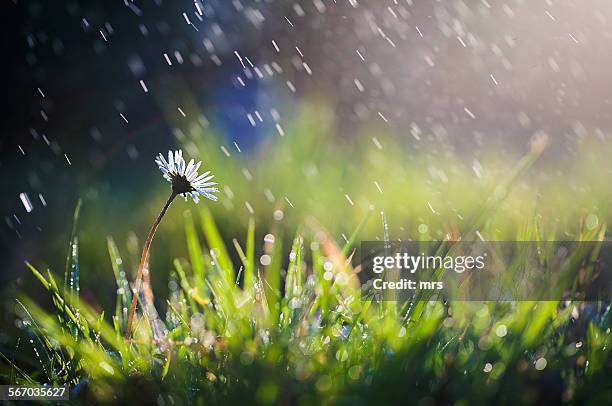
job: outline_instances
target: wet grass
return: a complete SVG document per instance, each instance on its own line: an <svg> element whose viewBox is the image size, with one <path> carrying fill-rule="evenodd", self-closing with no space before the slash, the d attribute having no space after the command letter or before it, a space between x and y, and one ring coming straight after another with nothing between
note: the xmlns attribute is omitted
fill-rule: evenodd
<svg viewBox="0 0 612 406"><path fill-rule="evenodd" d="M610 401L610 304L567 302L456 302L374 303L362 296L354 280L354 270L339 246L319 229L315 240L307 241L302 230L295 235L286 273L281 268L282 261L273 259L281 249L273 242L266 243L265 252L272 257L268 267L255 265L253 222L240 252L241 263L234 265L208 211L204 209L199 213L208 249L202 250L191 221L186 224L192 260L176 259L163 321L150 310L139 315L133 340L124 340L130 296L121 259L113 241L109 239L109 249L117 281L117 307L111 315L96 310L79 300L78 283L72 283L62 292L51 272L44 274L28 265L52 298L55 309L50 313L25 296L19 300L20 315L40 364L39 370L29 375L15 366L11 375L14 383L38 382L71 385L76 398L113 402L116 398L138 400L217 403L252 401L260 403L341 403L419 401L484 403L495 400L505 403L555 403L560 400L600 403ZM78 274L77 255L71 255L71 275Z"/></svg>
<svg viewBox="0 0 612 406"><path fill-rule="evenodd" d="M180 213L161 233L169 233L185 254L173 258L166 297L155 297L156 308L140 303L132 340L124 340L133 271L122 258L122 245L107 238L108 278L116 279L115 306L103 310L80 296L79 279L86 271L79 260L78 227L71 235L63 282L52 272L27 264L32 274L41 283L52 303L23 294L18 298L17 311L26 339L17 346L33 348L32 363L24 363L5 353L2 380L7 382L69 384L73 400L81 402L142 402L164 404L224 404L243 403L278 404L453 403L550 404L562 402L604 404L612 402L611 314L609 302L453 302L425 301L376 303L362 293L357 282L359 240L386 238L401 226L411 230L424 223L419 232L405 231L419 239L476 238L541 241L565 238L583 241L602 241L607 235L606 189L602 180L591 175L584 194L567 175L565 185L544 176L544 186L524 177L542 155L543 145L534 144L510 166L496 164L494 172L475 177L470 167L433 165L431 156L407 164L404 156L387 141L383 150L355 145L353 151L321 150L315 136L280 144L267 161L251 170L252 180L243 173L248 163L225 160L195 139L186 143L213 168L224 168L219 179L231 189L212 212L205 204ZM266 195L247 197L248 190L280 190L271 202ZM227 215L246 201L257 210ZM367 200L362 183L370 185L377 197ZM349 153L362 157L363 166L352 165ZM172 250L163 241L154 243L153 250ZM294 223L286 219L292 207L297 212ZM575 171L578 178L586 172L586 163ZM379 212L384 209L390 222L381 222ZM423 179L423 168L432 175ZM574 196L573 202L558 197ZM377 181L384 193L375 191Z"/></svg>

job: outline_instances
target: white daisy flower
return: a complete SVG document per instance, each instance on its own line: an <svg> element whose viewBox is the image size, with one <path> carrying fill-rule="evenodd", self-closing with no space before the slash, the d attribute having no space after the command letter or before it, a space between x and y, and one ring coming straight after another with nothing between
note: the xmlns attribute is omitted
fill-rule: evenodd
<svg viewBox="0 0 612 406"><path fill-rule="evenodd" d="M182 195L187 200L188 196L192 197L195 203L198 203L200 195L213 201L217 201L217 196L212 194L219 191L217 187L213 187L217 183L209 181L215 176L210 175L210 171L206 171L199 176L197 172L201 164L200 160L196 163L192 158L187 165L181 150L168 152L168 160L160 153L155 160L165 179L171 183L173 193Z"/></svg>

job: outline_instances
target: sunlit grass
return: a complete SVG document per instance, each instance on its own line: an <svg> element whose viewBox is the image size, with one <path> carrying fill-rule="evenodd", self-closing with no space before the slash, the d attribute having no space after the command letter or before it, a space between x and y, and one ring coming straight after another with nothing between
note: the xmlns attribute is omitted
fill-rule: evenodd
<svg viewBox="0 0 612 406"><path fill-rule="evenodd" d="M375 303L361 292L357 281L359 240L386 238L384 224L390 238L433 240L455 239L596 241L606 239L611 189L601 171L611 171L605 144L594 141L561 168L547 161L539 146L525 146L524 156L505 155L503 151L481 151L479 161L460 159L449 146L426 147L427 154L399 147L392 137L370 131L345 144L324 142L331 129L325 120L313 129L317 111L311 111L284 132L293 134L253 152L255 158L226 157L214 138L196 132L183 141L186 151L216 170L221 187L220 203L171 212L152 248L152 268L160 255L172 258L167 297L155 296L156 308L137 314L132 341L125 338L134 270L122 256L126 246L109 237L103 266L116 281L115 307L102 310L79 296L79 276L89 272L80 262L76 229L71 237L64 284L55 274L27 265L46 290L54 306L52 310L24 295L18 299L17 311L29 340L36 366L23 368L7 355L4 379L14 383L68 383L80 399L112 402L118 399L172 403L301 403L305 404L370 402L375 403L541 403L565 401L599 404L612 402L610 347L612 343L610 304L603 302L443 302Z"/></svg>

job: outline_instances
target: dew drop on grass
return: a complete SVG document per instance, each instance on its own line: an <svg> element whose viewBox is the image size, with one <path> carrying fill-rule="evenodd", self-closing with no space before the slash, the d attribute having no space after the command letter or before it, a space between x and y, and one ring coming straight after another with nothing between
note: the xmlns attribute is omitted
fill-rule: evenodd
<svg viewBox="0 0 612 406"><path fill-rule="evenodd" d="M290 308L295 310L301 307L301 303L300 303L299 299L294 297L290 300L289 305Z"/></svg>
<svg viewBox="0 0 612 406"><path fill-rule="evenodd" d="M541 357L535 363L535 368L540 371L545 369L547 365L547 361L545 358Z"/></svg>
<svg viewBox="0 0 612 406"><path fill-rule="evenodd" d="M270 265L271 261L271 259L270 255L265 254L260 257L260 261L261 265L266 266Z"/></svg>
<svg viewBox="0 0 612 406"><path fill-rule="evenodd" d="M507 327L503 324L502 324L498 326L496 330L496 335L501 338L507 335Z"/></svg>
<svg viewBox="0 0 612 406"><path fill-rule="evenodd" d="M285 215L282 210L278 209L276 210L274 210L274 215L273 213L274 220L279 221L281 221Z"/></svg>
<svg viewBox="0 0 612 406"><path fill-rule="evenodd" d="M585 225L588 230L594 230L598 225L598 219L597 215L591 213L587 216L585 221Z"/></svg>
<svg viewBox="0 0 612 406"><path fill-rule="evenodd" d="M486 363L483 369L484 372L487 373L491 372L493 368L493 365L490 363Z"/></svg>

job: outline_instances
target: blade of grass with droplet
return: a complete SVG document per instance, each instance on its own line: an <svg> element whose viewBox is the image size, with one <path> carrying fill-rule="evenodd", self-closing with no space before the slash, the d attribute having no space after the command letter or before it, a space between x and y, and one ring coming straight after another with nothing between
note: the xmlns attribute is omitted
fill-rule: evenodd
<svg viewBox="0 0 612 406"><path fill-rule="evenodd" d="M589 323L587 332L586 341L588 344L587 351L589 362L589 367L586 372L588 376L595 376L603 368L609 368L609 361L607 362L612 354L612 338L608 328L607 330L602 330L594 323Z"/></svg>
<svg viewBox="0 0 612 406"><path fill-rule="evenodd" d="M167 352L165 360L161 375L161 380L164 381L169 371L169 369L172 357L171 356L171 352Z"/></svg>
<svg viewBox="0 0 612 406"><path fill-rule="evenodd" d="M26 317L28 325L28 330L31 336L30 342L33 347L37 357L43 368L42 368L49 382L55 382L58 377L55 372L54 364L54 360L48 348L52 348L45 338L45 335L38 324L36 320L32 315L29 310L20 299L15 299L18 305L24 313Z"/></svg>
<svg viewBox="0 0 612 406"><path fill-rule="evenodd" d="M217 263L223 277L227 286L233 286L234 282L233 269L233 265L222 238L214 221L212 214L209 209L204 206L201 210L201 218L202 226L208 245L209 249L215 251L215 262Z"/></svg>
<svg viewBox="0 0 612 406"><path fill-rule="evenodd" d="M529 311L530 320L527 326L521 335L523 344L527 347L531 347L537 343L539 337L543 337L545 330L550 328L555 317L558 302L550 301L540 301L538 302L532 302Z"/></svg>
<svg viewBox="0 0 612 406"><path fill-rule="evenodd" d="M286 279L285 292L285 297L289 300L299 293L301 289L301 252L302 238L297 229L293 242L291 250L288 270Z"/></svg>
<svg viewBox="0 0 612 406"><path fill-rule="evenodd" d="M118 334L119 334L126 329L127 315L124 310L128 308L132 299L132 295L130 289L130 285L127 279L122 260L114 240L110 236L106 240L108 250L108 254L110 258L111 264L117 285L117 299L115 307L115 314L113 318L113 324Z"/></svg>
<svg viewBox="0 0 612 406"><path fill-rule="evenodd" d="M175 307L170 300L166 300L167 304L169 308L176 316L179 320L181 324L186 330L188 333L191 330L184 317Z"/></svg>
<svg viewBox="0 0 612 406"><path fill-rule="evenodd" d="M83 362L79 362L74 368L84 368L94 378L99 375L95 372L99 372L101 363L103 362L109 365L116 363L116 358L111 357L111 353L100 345L91 342L87 340L75 339L71 336L67 334L62 334L56 318L44 311L32 301L26 298L20 298L20 300L28 311L33 319L43 327L45 332L59 342L61 346L73 348L74 353L83 357ZM112 328L105 323L101 323L100 328L100 333L103 338L110 338L107 342L122 354L121 361L129 361L130 353L127 349L122 339L117 340L116 335ZM86 306L80 309L80 314L87 315L82 319L89 319L91 322L92 310ZM115 375L122 370L117 367L114 371L115 379L120 377ZM94 315L95 319L99 320L99 315Z"/></svg>
<svg viewBox="0 0 612 406"><path fill-rule="evenodd" d="M8 384L18 384L23 383L15 378L15 373L19 373L20 377L24 379L27 384L31 385L35 385L37 382L31 377L22 369L12 361L2 352L0 352L0 356L11 368L11 375L8 380Z"/></svg>
<svg viewBox="0 0 612 406"><path fill-rule="evenodd" d="M99 325L99 332L101 337L109 344L121 352L125 349L123 340L117 336L114 327L106 323L100 323L100 315L85 303L79 302L78 309L67 297L70 292L66 292L62 295L59 291L54 279L50 271L48 271L48 281L32 264L25 262L28 268L51 294L55 306L58 311L63 317L57 320L66 320L63 324L58 325L63 328L74 327L78 329L79 335L70 334L71 339L81 342L93 343L92 334L90 330L90 325ZM28 304L27 307L31 309L34 303L23 297L21 301Z"/></svg>
<svg viewBox="0 0 612 406"><path fill-rule="evenodd" d="M230 271L229 275L223 271L218 258L217 257L215 251L211 250L211 261L214 272L211 272L210 278L207 278L208 285L215 299L216 305L216 309L221 309L225 315L231 315L236 314L237 306L236 300L239 298L238 289L233 278L228 281L228 278L234 273Z"/></svg>
<svg viewBox="0 0 612 406"><path fill-rule="evenodd" d="M290 255L289 264L285 281L285 294L281 302L282 321L285 328L294 320L294 305L293 301L296 300L301 291L301 244L302 238L298 229L294 237Z"/></svg>
<svg viewBox="0 0 612 406"><path fill-rule="evenodd" d="M190 284L187 278L186 274L182 265L179 259L175 259L173 262L179 279L179 284L184 292L190 307L193 313L197 313L197 306L192 296L193 289Z"/></svg>
<svg viewBox="0 0 612 406"><path fill-rule="evenodd" d="M126 322L123 312L123 308L127 308L131 302L131 291L126 277L126 273L123 267L123 261L120 255L117 247L112 237L107 237L107 245L113 271L116 281L118 289L118 294L117 296L118 300L115 315L122 326L122 330L126 327L122 325Z"/></svg>
<svg viewBox="0 0 612 406"><path fill-rule="evenodd" d="M75 235L73 238L72 246L71 263L70 288L70 292L71 302L78 305L80 287L79 284L79 273L78 250L78 237Z"/></svg>
<svg viewBox="0 0 612 406"><path fill-rule="evenodd" d="M247 258L240 244L237 239L233 238L232 241L235 249L243 265L243 267L246 267L247 262ZM237 278L238 282L239 278Z"/></svg>
<svg viewBox="0 0 612 406"><path fill-rule="evenodd" d="M71 302L75 302L78 301L79 289L79 276L78 253L77 227L82 201L79 199L75 208L73 216L73 222L70 237L66 262L66 269L64 279L64 289L69 289ZM78 328L75 326L71 326L72 334L76 337Z"/></svg>
<svg viewBox="0 0 612 406"><path fill-rule="evenodd" d="M65 266L64 285L64 289L68 289L71 276L73 251L73 247L74 239L76 235L78 219L79 218L82 201L83 200L79 199L75 208L73 215L73 219L72 228L70 236L66 258Z"/></svg>
<svg viewBox="0 0 612 406"><path fill-rule="evenodd" d="M64 322L63 326L68 327L72 325L71 323L78 325L78 320L74 313L66 303L65 299L59 291L56 284L48 281L33 265L28 262L25 262L27 267L41 283L50 294L51 294L54 305L62 317L59 319ZM49 275L51 275L49 271Z"/></svg>
<svg viewBox="0 0 612 406"><path fill-rule="evenodd" d="M321 313L321 319L324 320L330 309L330 305L333 298L330 291L331 282L325 278L325 271L322 265L322 258L320 249L317 243L311 251L313 272L317 280L317 283L320 289L315 300L315 304L312 308L311 316L313 316L315 311L318 309Z"/></svg>
<svg viewBox="0 0 612 406"><path fill-rule="evenodd" d="M368 210L368 211L357 227L353 232L349 238L348 242L344 246L341 251L342 255L346 257L351 249L354 245L359 235L366 225L370 217L372 210Z"/></svg>
<svg viewBox="0 0 612 406"><path fill-rule="evenodd" d="M70 293L69 297L70 303L74 304L78 309L79 295L79 275L78 252L78 240L76 234L72 241L71 267L70 282ZM78 326L72 326L72 333L76 340L78 334ZM88 338L88 333L84 336Z"/></svg>
<svg viewBox="0 0 612 406"><path fill-rule="evenodd" d="M254 286L255 280L254 264L255 226L255 220L251 217L249 221L248 229L247 233L246 254L246 261L244 265L245 268L244 283L245 290L252 291Z"/></svg>
<svg viewBox="0 0 612 406"><path fill-rule="evenodd" d="M271 318L274 324L278 321L280 313L279 305L281 297L281 292L280 288L281 280L282 254L282 233L280 230L271 249L265 253L271 256L271 264L266 268L264 280L264 290L266 294L266 300L268 304Z"/></svg>

